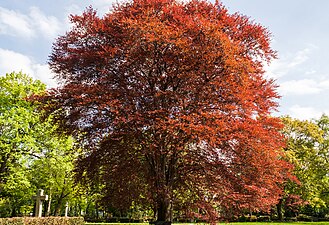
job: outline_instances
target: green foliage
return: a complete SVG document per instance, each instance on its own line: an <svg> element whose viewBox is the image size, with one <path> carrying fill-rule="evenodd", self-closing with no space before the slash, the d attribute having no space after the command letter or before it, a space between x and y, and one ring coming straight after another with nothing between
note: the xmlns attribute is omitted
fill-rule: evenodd
<svg viewBox="0 0 329 225"><path fill-rule="evenodd" d="M41 218L31 217L17 217L15 218L0 218L0 225L84 225L84 221L82 217L45 217Z"/></svg>
<svg viewBox="0 0 329 225"><path fill-rule="evenodd" d="M328 177L329 171L329 118L324 115L318 120L306 121L302 121L288 117L281 118L285 125L283 132L287 139L286 155L288 160L294 165L294 173L301 183L294 183L290 182L286 184L285 188L286 196L290 196L299 195L313 210L313 214L321 208L328 208L328 195L327 191L329 187ZM291 206L295 203L291 202Z"/></svg>
<svg viewBox="0 0 329 225"><path fill-rule="evenodd" d="M52 199L55 204L51 208L54 215L55 210L59 215L62 208L69 199L72 192L73 178L73 163L75 155L71 151L73 144L73 139L64 135L60 136L56 134L56 126L53 121L51 116L44 117L43 112L39 110L39 103L35 101L29 101L26 99L35 94L41 95L46 92L46 86L41 82L21 73L10 73L3 77L0 77L0 217L23 215L33 211L33 206L32 197L40 187L45 189L46 193L52 195Z"/></svg>
<svg viewBox="0 0 329 225"><path fill-rule="evenodd" d="M30 170L31 174L33 174L32 184L41 188L45 190L48 194L50 198L52 204L50 210L46 213L49 214L60 215L61 209L69 199L73 191L73 162L75 155L70 151L72 147L72 138L66 139L59 139L56 143L55 148L51 148L46 152L45 152L43 157L35 160L31 163Z"/></svg>
<svg viewBox="0 0 329 225"><path fill-rule="evenodd" d="M35 81L26 75L21 73L10 73L3 77L0 77L0 195L1 199L0 208L0 216L7 216L9 215L14 216L21 211L20 206L27 204L31 198L31 194L30 174L27 168L32 157L37 156L41 154L41 146L38 141L39 137L46 131L47 127L40 120L39 112L34 104L25 99L34 94L41 94L45 92L45 85L39 81ZM22 210L28 210L27 208Z"/></svg>
<svg viewBox="0 0 329 225"><path fill-rule="evenodd" d="M18 214L26 212L33 212L33 204L31 204L31 197L33 193L34 188L32 186L30 182L31 178L31 173L23 166L25 161L22 161L15 166L11 168L5 185L3 185L3 189L2 198L3 202L0 202L0 215L3 216L9 216L7 215L15 216Z"/></svg>
<svg viewBox="0 0 329 225"><path fill-rule="evenodd" d="M6 178L10 171L10 168L15 166L18 160L20 160L23 155L34 155L40 151L37 140L45 130L44 124L40 122L39 113L31 102L26 101L26 98L32 95L33 93L38 94L45 92L45 85L38 81L34 81L26 75L21 73L12 73L0 78L0 184L5 182Z"/></svg>

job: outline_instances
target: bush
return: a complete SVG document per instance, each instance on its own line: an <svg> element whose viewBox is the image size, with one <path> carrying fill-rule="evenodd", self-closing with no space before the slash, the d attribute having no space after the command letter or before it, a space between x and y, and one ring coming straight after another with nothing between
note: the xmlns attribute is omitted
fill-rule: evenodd
<svg viewBox="0 0 329 225"><path fill-rule="evenodd" d="M271 220L270 216L260 216L257 218L257 222L270 222Z"/></svg>
<svg viewBox="0 0 329 225"><path fill-rule="evenodd" d="M18 217L16 218L0 218L0 225L84 225L84 219L81 217L43 217L39 218L35 217Z"/></svg>
<svg viewBox="0 0 329 225"><path fill-rule="evenodd" d="M20 217L22 218L16 217L18 218L0 218L0 225L24 225L24 218Z"/></svg>
<svg viewBox="0 0 329 225"><path fill-rule="evenodd" d="M252 216L247 216L246 219L247 222L256 222L257 221L257 217L254 215L250 215Z"/></svg>
<svg viewBox="0 0 329 225"><path fill-rule="evenodd" d="M314 221L313 220L312 216L310 216L303 214L299 214L297 218L298 221L310 222Z"/></svg>
<svg viewBox="0 0 329 225"><path fill-rule="evenodd" d="M247 220L246 216L244 215L243 215L238 218L238 222L246 222Z"/></svg>
<svg viewBox="0 0 329 225"><path fill-rule="evenodd" d="M288 222L297 222L298 221L297 217L285 217L285 221Z"/></svg>

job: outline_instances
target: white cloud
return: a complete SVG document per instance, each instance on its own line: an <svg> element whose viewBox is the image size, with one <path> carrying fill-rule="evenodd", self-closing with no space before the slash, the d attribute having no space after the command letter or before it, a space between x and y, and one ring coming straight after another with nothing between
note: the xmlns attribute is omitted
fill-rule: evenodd
<svg viewBox="0 0 329 225"><path fill-rule="evenodd" d="M96 0L93 2L93 6L100 14L101 15L108 13L110 9L112 9L113 2L114 3L119 1L111 0Z"/></svg>
<svg viewBox="0 0 329 225"><path fill-rule="evenodd" d="M325 79L327 80L323 80L319 82L318 81L318 86L324 90L329 90L329 79Z"/></svg>
<svg viewBox="0 0 329 225"><path fill-rule="evenodd" d="M316 47L317 46L311 46L307 47L293 54L287 55L282 57L282 58L274 60L271 65L265 65L266 76L276 79L282 77L286 75L293 70L294 70L299 66L305 63L309 60L309 56Z"/></svg>
<svg viewBox="0 0 329 225"><path fill-rule="evenodd" d="M3 34L15 36L24 36L28 38L35 36L35 32L33 28L30 23L29 17L20 13L0 7L0 33Z"/></svg>
<svg viewBox="0 0 329 225"><path fill-rule="evenodd" d="M61 29L60 23L56 17L52 16L47 16L36 7L31 7L29 17L30 15L31 22L38 32L44 36L45 37L50 39L56 37L59 33Z"/></svg>
<svg viewBox="0 0 329 225"><path fill-rule="evenodd" d="M293 58L287 65L288 68L293 68L305 62L309 59L309 54L311 53L311 49L310 48L306 48L304 49L299 51L295 54Z"/></svg>
<svg viewBox="0 0 329 225"><path fill-rule="evenodd" d="M308 95L319 94L325 91L329 90L329 78L324 78L326 79L317 79L319 80L311 79L291 80L284 82L282 82L278 88L278 92L282 95Z"/></svg>
<svg viewBox="0 0 329 225"><path fill-rule="evenodd" d="M103 15L107 13L113 8L113 4L122 2L122 0L116 1L118 0L92 0L94 1L90 2L90 5L82 4L73 4L69 5L66 7L66 11L68 15L72 14L77 15L81 15L86 9L88 7L91 5L93 9L95 9L97 12L98 16L102 17Z"/></svg>
<svg viewBox="0 0 329 225"><path fill-rule="evenodd" d="M316 118L320 118L320 117L322 114L322 112L320 112L315 109L311 107L305 107L298 105L293 105L293 106L289 108L289 115L294 118L296 118L302 120L308 120Z"/></svg>
<svg viewBox="0 0 329 225"><path fill-rule="evenodd" d="M66 16L64 21L65 21L63 25L66 31L71 29L73 27L71 22L70 19L70 15L82 15L82 14L86 8L83 8L83 7L76 4L72 4L65 7L66 15L68 16Z"/></svg>
<svg viewBox="0 0 329 225"><path fill-rule="evenodd" d="M26 73L30 74L32 73L31 66L31 60L26 56L9 50L1 49L0 50L0 66L1 64L0 70L1 74L5 74L7 72L17 71L21 71L21 70Z"/></svg>
<svg viewBox="0 0 329 225"><path fill-rule="evenodd" d="M59 34L62 28L59 21L56 17L52 16L46 16L39 8L35 7L31 7L29 10L29 14L22 14L21 12L15 11L0 7L0 34L10 35L10 36L26 38L34 38L40 36L49 39L55 38L54 37Z"/></svg>
<svg viewBox="0 0 329 225"><path fill-rule="evenodd" d="M315 70L309 70L311 71L306 71L305 74L308 75L312 75L317 73L317 71Z"/></svg>
<svg viewBox="0 0 329 225"><path fill-rule="evenodd" d="M316 94L321 92L322 90L319 84L315 80L307 79L304 79L300 80L292 80L281 83L278 89L279 93L282 95L290 95L288 94L297 95L301 95Z"/></svg>
<svg viewBox="0 0 329 225"><path fill-rule="evenodd" d="M49 87L54 87L56 86L56 82L52 79L53 75L50 70L48 66L49 65L43 64L45 65L38 64L33 62L33 60L27 56L13 51L2 49L0 47L0 75L4 75L7 73L13 72L17 72L21 71L31 76L36 79L38 79L45 83Z"/></svg>

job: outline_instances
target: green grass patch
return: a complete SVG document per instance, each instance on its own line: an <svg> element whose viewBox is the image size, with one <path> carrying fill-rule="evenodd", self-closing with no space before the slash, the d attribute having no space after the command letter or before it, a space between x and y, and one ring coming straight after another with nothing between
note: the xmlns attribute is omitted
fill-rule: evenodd
<svg viewBox="0 0 329 225"><path fill-rule="evenodd" d="M149 225L149 223L87 223L89 222L85 223L85 225Z"/></svg>
<svg viewBox="0 0 329 225"><path fill-rule="evenodd" d="M329 225L329 222L235 222L233 223L227 223L230 225Z"/></svg>
<svg viewBox="0 0 329 225"><path fill-rule="evenodd" d="M89 222L85 223L85 225L149 225L149 223L87 223Z"/></svg>
<svg viewBox="0 0 329 225"><path fill-rule="evenodd" d="M226 225L224 224L233 225L329 225L329 222L236 222L232 223L220 223L220 225ZM149 223L84 223L87 225L149 225ZM206 225L206 223L172 223L175 225Z"/></svg>

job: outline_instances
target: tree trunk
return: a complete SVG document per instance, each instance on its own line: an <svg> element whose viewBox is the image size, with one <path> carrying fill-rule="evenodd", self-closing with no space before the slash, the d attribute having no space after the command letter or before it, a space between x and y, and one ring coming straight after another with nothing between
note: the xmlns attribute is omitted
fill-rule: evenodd
<svg viewBox="0 0 329 225"><path fill-rule="evenodd" d="M62 199L59 199L57 204L55 208L54 216L60 216L62 204Z"/></svg>
<svg viewBox="0 0 329 225"><path fill-rule="evenodd" d="M60 216L62 206L63 200L63 191L62 193L58 199L54 212L55 217L56 216Z"/></svg>
<svg viewBox="0 0 329 225"><path fill-rule="evenodd" d="M277 209L278 219L279 221L283 221L283 199L280 199L277 205Z"/></svg>
<svg viewBox="0 0 329 225"><path fill-rule="evenodd" d="M7 164L8 158L4 156L2 156L0 162L1 162L0 165L0 184L4 183L5 182L4 177L5 179L5 174L7 171Z"/></svg>
<svg viewBox="0 0 329 225"><path fill-rule="evenodd" d="M65 194L65 188L63 188L57 202L57 204L55 208L55 216L59 216L60 215L62 206L64 199L65 198L69 195L69 192Z"/></svg>
<svg viewBox="0 0 329 225"><path fill-rule="evenodd" d="M11 211L11 217L17 217L17 213L16 208L14 205Z"/></svg>
<svg viewBox="0 0 329 225"><path fill-rule="evenodd" d="M163 198L158 201L157 210L157 221L154 223L157 225L170 225L172 221L172 204L171 204L169 199L167 198Z"/></svg>
<svg viewBox="0 0 329 225"><path fill-rule="evenodd" d="M96 219L99 219L99 211L97 201L95 204L96 215Z"/></svg>

